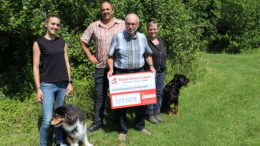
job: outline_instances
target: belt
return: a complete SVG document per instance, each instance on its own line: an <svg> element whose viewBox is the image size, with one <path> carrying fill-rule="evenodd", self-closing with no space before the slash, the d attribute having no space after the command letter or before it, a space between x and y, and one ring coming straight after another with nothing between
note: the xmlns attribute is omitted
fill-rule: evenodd
<svg viewBox="0 0 260 146"><path fill-rule="evenodd" d="M116 71L118 71L126 73L131 73L138 72L144 69L143 68L142 66L141 68L133 69L128 69L130 70L126 69L115 68Z"/></svg>

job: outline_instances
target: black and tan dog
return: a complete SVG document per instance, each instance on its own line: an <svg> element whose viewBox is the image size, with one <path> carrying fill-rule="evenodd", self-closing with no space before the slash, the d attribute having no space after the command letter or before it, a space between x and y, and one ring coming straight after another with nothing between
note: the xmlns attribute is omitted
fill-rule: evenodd
<svg viewBox="0 0 260 146"><path fill-rule="evenodd" d="M180 88L183 86L187 86L189 82L189 80L185 75L179 74L175 74L173 79L165 86L163 90L163 94L162 105L161 110L164 111L168 113L168 116L172 116L172 111L170 107L172 103L173 104L174 102L174 107L176 115L180 115L178 107L179 96Z"/></svg>
<svg viewBox="0 0 260 146"><path fill-rule="evenodd" d="M55 127L62 126L62 128L66 131L67 137L66 135L67 140L70 145L71 146L78 146L80 141L84 146L92 146L92 144L90 144L87 137L86 128L86 118L84 113L81 109L74 105L65 105L63 106L57 107L54 112L54 116L52 120L51 119L51 124L55 126Z"/></svg>

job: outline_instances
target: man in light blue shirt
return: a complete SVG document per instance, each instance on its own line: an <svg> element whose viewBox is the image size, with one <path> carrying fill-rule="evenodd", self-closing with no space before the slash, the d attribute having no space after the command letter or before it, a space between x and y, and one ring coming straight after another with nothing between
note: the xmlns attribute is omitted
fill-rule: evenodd
<svg viewBox="0 0 260 146"><path fill-rule="evenodd" d="M145 71L143 67L146 61L149 66L151 71L155 73L156 71L153 65L152 57L151 56L152 52L147 43L147 40L145 35L141 33L137 32L139 25L139 17L135 14L128 14L125 19L126 30L124 32L116 34L113 38L111 44L108 54L108 62L109 70L107 74L109 78L112 74L119 74L132 73L141 72ZM119 126L119 131L118 140L125 140L127 136L127 132L128 130L126 122L126 112L127 108L115 109L116 116ZM146 106L137 106L135 113L135 129L140 131L145 134L150 134L150 132L145 129L145 116Z"/></svg>
<svg viewBox="0 0 260 146"><path fill-rule="evenodd" d="M153 66L153 62L151 56L152 52L147 43L147 40L145 35L141 33L137 32L137 30L139 26L139 17L134 14L130 14L125 18L129 18L133 17L133 19L128 19L129 23L125 23L126 27L126 29L124 32L116 34L113 38L111 44L108 54L109 55L108 60L109 71L108 76L111 76L114 72L114 67L118 69L128 70L139 69L143 67L146 59L151 71L154 72L155 70Z"/></svg>
<svg viewBox="0 0 260 146"><path fill-rule="evenodd" d="M114 64L116 68L128 70L141 68L143 67L145 62L144 59L144 54L146 54L148 58L149 56L152 52L147 43L147 40L145 36L141 33L137 32L135 36L131 37L131 35L126 31L123 32L118 34L114 36L112 41L108 55L110 56L114 56L115 57Z"/></svg>

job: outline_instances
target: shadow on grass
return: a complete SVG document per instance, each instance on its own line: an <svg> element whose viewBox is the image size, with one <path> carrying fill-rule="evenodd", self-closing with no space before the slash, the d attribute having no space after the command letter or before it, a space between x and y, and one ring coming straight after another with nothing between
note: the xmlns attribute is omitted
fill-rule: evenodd
<svg viewBox="0 0 260 146"><path fill-rule="evenodd" d="M114 131L118 132L119 128L119 125L117 120L116 119L115 110L114 110L109 107L109 108L106 109L105 116L105 126L103 127L104 131L109 133ZM126 122L128 129L135 129L135 113L136 107L130 107L126 109Z"/></svg>

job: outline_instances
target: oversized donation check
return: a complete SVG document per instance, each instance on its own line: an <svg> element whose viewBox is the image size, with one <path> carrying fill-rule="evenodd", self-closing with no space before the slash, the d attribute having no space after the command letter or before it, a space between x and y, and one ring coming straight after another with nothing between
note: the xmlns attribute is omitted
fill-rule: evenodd
<svg viewBox="0 0 260 146"><path fill-rule="evenodd" d="M130 107L143 105L154 104L157 102L156 96L155 81L155 73L149 72L139 72L141 73L136 73L122 74L114 75L110 77L109 78L109 82L111 105L112 109Z"/></svg>

